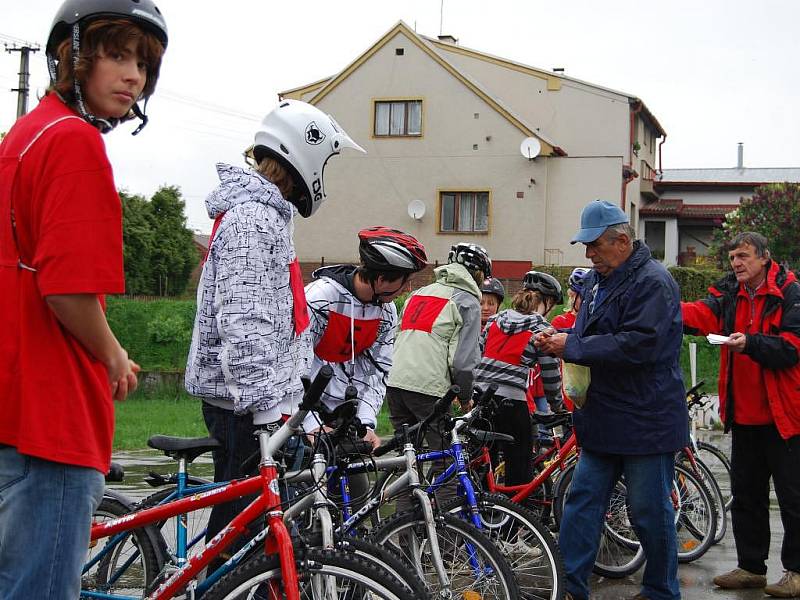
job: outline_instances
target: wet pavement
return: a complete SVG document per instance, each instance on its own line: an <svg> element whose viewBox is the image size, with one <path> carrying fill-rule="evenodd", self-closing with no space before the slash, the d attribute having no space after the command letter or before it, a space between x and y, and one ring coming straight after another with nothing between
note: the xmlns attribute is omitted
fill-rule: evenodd
<svg viewBox="0 0 800 600"><path fill-rule="evenodd" d="M767 598L761 590L749 590L733 591L716 589L712 582L713 577L736 567L736 555L730 523L725 538L697 561L678 566L683 600L751 600ZM125 482L112 484L113 488L133 498L141 498L154 491L143 480L150 471L166 474L176 470L175 462L156 451L148 449L114 454L114 460L125 466ZM620 600L628 598L640 592L641 570L632 576L621 579L608 579L593 577L591 582L592 600ZM772 493L770 525L772 535L767 578L769 582L777 581L783 573L780 561L780 548L783 532L774 492ZM199 457L189 469L194 476L213 478L213 466L209 455ZM730 436L723 436L720 432L700 430L697 439L710 441L730 454Z"/></svg>

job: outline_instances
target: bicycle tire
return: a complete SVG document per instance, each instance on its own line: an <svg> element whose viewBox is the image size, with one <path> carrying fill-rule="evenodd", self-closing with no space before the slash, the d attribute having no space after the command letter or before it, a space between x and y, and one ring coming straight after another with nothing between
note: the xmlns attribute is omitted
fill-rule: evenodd
<svg viewBox="0 0 800 600"><path fill-rule="evenodd" d="M646 560L642 547L633 531L627 511L626 490L623 482L619 481L615 485L609 501L595 559L592 570L597 575L614 579L626 577L638 571ZM571 464L564 470L556 485L556 497L554 501L554 513L560 525L563 515L563 508L575 469L575 464Z"/></svg>
<svg viewBox="0 0 800 600"><path fill-rule="evenodd" d="M300 598L304 599L321 598L313 592L320 587L335 584L337 596L351 600L408 600L408 589L384 570L353 555L336 550L295 547L295 556L298 579L300 584ZM243 563L216 583L203 597L207 600L234 600L240 598L263 598L267 600L279 600L283 598L283 581L278 556L260 553Z"/></svg>
<svg viewBox="0 0 800 600"><path fill-rule="evenodd" d="M704 555L714 542L717 520L716 508L711 493L701 479L697 478L691 471L679 464L675 468L675 479L680 495L679 513L676 528L678 539L678 562L683 563L692 562Z"/></svg>
<svg viewBox="0 0 800 600"><path fill-rule="evenodd" d="M565 579L563 559L555 541L548 529L538 519L534 512L500 494L480 494L477 500L482 532L499 548L511 565L518 582L522 598L526 600L560 600L565 595ZM465 505L463 498L455 498L444 504L441 509L452 514L460 513L461 519L468 519L471 508Z"/></svg>
<svg viewBox="0 0 800 600"><path fill-rule="evenodd" d="M701 479L708 489L715 504L717 516L716 532L712 544L716 544L722 541L727 531L728 521L728 514L724 507L725 502L720 488L718 482L710 468L697 456L695 455L696 471L692 466L689 460L683 457L681 463L694 474L699 475Z"/></svg>
<svg viewBox="0 0 800 600"><path fill-rule="evenodd" d="M334 540L335 548L344 552L353 554L366 561L375 564L380 568L388 572L405 586L414 599L427 600L432 599L425 585L417 575L390 546L382 547L362 537L346 535L340 535ZM321 534L315 533L309 536L303 535L302 538L307 546L321 548Z"/></svg>
<svg viewBox="0 0 800 600"><path fill-rule="evenodd" d="M140 597L144 597L148 589L158 576L162 565L155 540L159 535L149 526L120 533L90 545L87 564L102 551L109 550L95 565L82 575L81 591ZM94 513L92 520L93 524L119 518L130 514L131 508L116 498L104 496Z"/></svg>
<svg viewBox="0 0 800 600"><path fill-rule="evenodd" d="M434 516L438 542L445 568L451 581L451 591L455 597L478 597L484 600L517 600L521 599L519 587L510 564L495 546L480 530L450 514L441 512ZM380 545L392 545L420 575L434 596L447 592L441 588L429 555L423 549L427 545L425 521L420 509L395 514L384 521L382 525L370 538ZM479 561L477 568L472 567L464 568L470 560ZM403 540L420 541L419 545L411 543L404 547ZM418 556L413 556L413 548L420 550Z"/></svg>
<svg viewBox="0 0 800 600"><path fill-rule="evenodd" d="M699 458L707 465L715 476L724 500L725 510L729 512L733 501L731 482L731 464L730 460L723 450L713 444L699 440L696 444Z"/></svg>

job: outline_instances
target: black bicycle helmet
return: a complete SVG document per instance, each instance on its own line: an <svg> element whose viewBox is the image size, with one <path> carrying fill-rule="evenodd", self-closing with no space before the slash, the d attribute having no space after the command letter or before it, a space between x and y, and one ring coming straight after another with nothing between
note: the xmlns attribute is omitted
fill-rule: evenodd
<svg viewBox="0 0 800 600"><path fill-rule="evenodd" d="M103 18L123 18L133 22L154 35L166 50L168 39L167 27L161 12L152 0L66 0L57 12L50 29L45 50L52 86L58 80L56 51L59 45L68 38L72 38L73 69L79 57L82 28L88 22ZM87 113L80 84L75 80L73 86L78 113L86 120L97 127L104 133L109 131L119 123L120 119L106 119ZM147 123L148 119L143 109L137 103L132 106L132 113L143 121L132 134L136 135Z"/></svg>
<svg viewBox="0 0 800 600"><path fill-rule="evenodd" d="M476 244L466 242L462 242L452 246L448 256L448 263L458 263L464 265L468 270L473 271L478 270L482 271L485 278L490 278L492 273L492 265L491 260L486 250L482 247Z"/></svg>
<svg viewBox="0 0 800 600"><path fill-rule="evenodd" d="M421 270L427 265L427 258L424 247L415 237L398 230L381 226L377 226L360 230L359 235L360 240L359 251L362 263L367 267L377 272L398 272L410 274Z"/></svg>
<svg viewBox="0 0 800 600"><path fill-rule="evenodd" d="M480 288L482 293L487 294L485 293L496 295L499 299L499 303L502 303L505 297L505 290L503 285L500 280L491 277L484 280L484 281Z"/></svg>
<svg viewBox="0 0 800 600"><path fill-rule="evenodd" d="M576 267L571 273L568 280L568 285L571 290L577 293L581 292L583 288L583 280L586 275L591 269L586 268Z"/></svg>
<svg viewBox="0 0 800 600"><path fill-rule="evenodd" d="M564 300L561 285L555 277L547 273L534 271L530 271L525 274L523 281L523 287L526 289L540 292L543 296L551 298L556 301L556 304L562 304Z"/></svg>

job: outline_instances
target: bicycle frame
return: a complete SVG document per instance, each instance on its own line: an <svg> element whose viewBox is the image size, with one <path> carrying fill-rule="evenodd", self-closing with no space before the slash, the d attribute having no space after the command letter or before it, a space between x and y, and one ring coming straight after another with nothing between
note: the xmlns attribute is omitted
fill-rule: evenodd
<svg viewBox="0 0 800 600"><path fill-rule="evenodd" d="M279 490L278 466L272 456L299 427L307 411L299 410L273 435L264 430L258 433L262 459L257 476L224 484L209 490L134 513L92 527L91 537L93 541L149 525L206 507L224 503L245 496L257 494L256 498L199 552L186 561L148 597L153 600L171 598L190 583L205 567L234 541L248 530L247 526L266 512L267 529L264 537L265 553L279 555L286 600L299 600L299 586L291 537L284 523ZM201 595L223 575L234 567L244 554L240 552L207 579L191 588L196 595ZM81 591L81 598L122 598L114 595Z"/></svg>
<svg viewBox="0 0 800 600"><path fill-rule="evenodd" d="M509 485L501 485L496 482L492 468L487 471L486 478L489 491L493 493L498 492L509 496L513 502L522 502L541 486L556 470L564 468L573 451L578 449L577 439L573 431L567 440L558 448L555 458L531 481L525 484ZM484 445L481 450L480 456L471 463L475 465L481 465L485 464L491 466L491 460L488 448Z"/></svg>

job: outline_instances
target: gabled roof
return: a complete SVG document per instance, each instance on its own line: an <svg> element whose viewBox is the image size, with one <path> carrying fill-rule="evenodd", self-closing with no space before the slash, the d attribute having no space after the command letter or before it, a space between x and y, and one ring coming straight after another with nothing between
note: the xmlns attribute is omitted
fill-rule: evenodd
<svg viewBox="0 0 800 600"><path fill-rule="evenodd" d="M707 185L712 184L731 185L754 186L770 183L791 182L800 182L800 168L735 168L664 169L656 185L698 184Z"/></svg>
<svg viewBox="0 0 800 600"><path fill-rule="evenodd" d="M334 89L399 33L403 34L433 60L489 105L503 117L527 136L535 137L541 141L543 155L565 156L566 152L558 147L556 143L543 134L516 114L499 99L495 97L479 83L451 63L436 48L434 44L412 30L404 22L400 21L374 44L335 76L304 86L279 93L279 97L299 98L306 94L316 91L308 102L315 105Z"/></svg>
<svg viewBox="0 0 800 600"><path fill-rule="evenodd" d="M665 131L653 114L640 98L631 94L595 84L561 74L557 75L549 71L493 55L484 52L445 42L429 37L421 36L442 51L460 54L488 62L506 68L543 79L547 81L547 90L556 91L561 88L562 81L568 81L627 98L631 105L641 104L641 111L644 117L649 120L662 137L667 135Z"/></svg>

